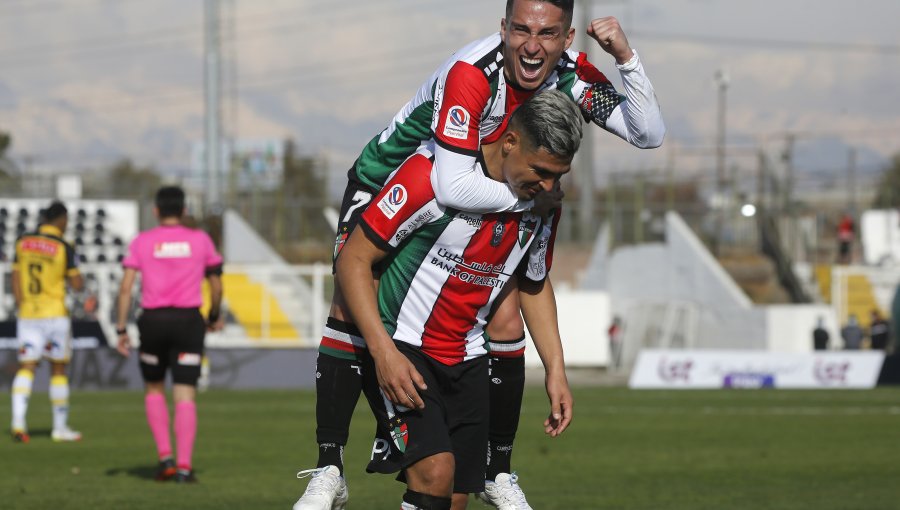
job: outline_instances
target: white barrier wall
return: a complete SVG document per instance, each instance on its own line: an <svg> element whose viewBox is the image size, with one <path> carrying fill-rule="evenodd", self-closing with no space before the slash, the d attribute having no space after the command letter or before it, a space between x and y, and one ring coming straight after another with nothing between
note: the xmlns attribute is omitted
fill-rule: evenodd
<svg viewBox="0 0 900 510"><path fill-rule="evenodd" d="M640 353L628 386L635 389L706 389L731 388L833 389L869 389L875 387L884 359L883 351L837 351L800 354L796 353L772 353L751 351L697 350L645 350Z"/></svg>
<svg viewBox="0 0 900 510"><path fill-rule="evenodd" d="M813 344L812 333L815 328L820 317L824 320L825 329L829 332L829 349L841 349L843 345L840 335L840 328L833 308L829 305L817 304L809 305L771 305L761 308L765 310L766 316L766 326L767 350L771 352L804 353L813 351Z"/></svg>
<svg viewBox="0 0 900 510"><path fill-rule="evenodd" d="M567 291L555 289L560 332L567 366L606 366L609 362L609 340L607 331L611 323L610 300L608 293L596 291ZM543 366L529 334L526 330L526 351L525 360L527 366Z"/></svg>

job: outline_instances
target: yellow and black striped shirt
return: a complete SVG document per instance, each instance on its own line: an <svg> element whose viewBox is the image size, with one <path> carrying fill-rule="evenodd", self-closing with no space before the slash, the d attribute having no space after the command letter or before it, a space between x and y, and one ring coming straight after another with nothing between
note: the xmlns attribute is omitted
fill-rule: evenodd
<svg viewBox="0 0 900 510"><path fill-rule="evenodd" d="M65 305L66 278L79 275L79 271L76 266L74 249L62 237L62 231L51 225L42 225L37 232L23 235L16 241L14 267L18 274L22 298L17 315L21 318L49 318L67 316L68 312Z"/></svg>

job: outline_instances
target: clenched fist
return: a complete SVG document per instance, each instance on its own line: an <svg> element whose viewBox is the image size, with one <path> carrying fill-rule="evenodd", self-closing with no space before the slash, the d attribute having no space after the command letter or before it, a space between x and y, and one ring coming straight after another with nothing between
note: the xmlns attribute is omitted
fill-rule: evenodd
<svg viewBox="0 0 900 510"><path fill-rule="evenodd" d="M616 18L611 16L598 18L591 21L587 29L587 34L596 40L602 49L614 57L618 64L623 64L629 61L634 55L625 34Z"/></svg>

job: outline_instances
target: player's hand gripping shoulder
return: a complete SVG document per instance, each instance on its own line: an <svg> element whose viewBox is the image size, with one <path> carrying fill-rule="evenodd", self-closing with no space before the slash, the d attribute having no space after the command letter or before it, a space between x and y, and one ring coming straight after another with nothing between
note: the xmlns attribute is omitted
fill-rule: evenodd
<svg viewBox="0 0 900 510"><path fill-rule="evenodd" d="M552 437L556 437L563 433L572 421L573 417L573 399L564 370L558 371L548 372L545 379L546 390L551 404L551 409L550 414L544 423L545 433Z"/></svg>
<svg viewBox="0 0 900 510"><path fill-rule="evenodd" d="M424 379L405 355L394 348L385 350L377 356L373 355L375 363L377 379L380 387L389 400L396 405L408 408L422 409L425 405L418 393L417 388L423 390L427 389Z"/></svg>
<svg viewBox="0 0 900 510"><path fill-rule="evenodd" d="M618 64L624 64L630 60L634 55L626 36L617 19L611 16L609 17L603 17L592 20L588 26L587 33L590 37L594 38L603 50L613 56Z"/></svg>
<svg viewBox="0 0 900 510"><path fill-rule="evenodd" d="M561 187L560 183L558 180L554 185L553 189L549 191L540 191L534 198L534 206L532 210L533 213L546 219L552 211L561 207L565 194Z"/></svg>

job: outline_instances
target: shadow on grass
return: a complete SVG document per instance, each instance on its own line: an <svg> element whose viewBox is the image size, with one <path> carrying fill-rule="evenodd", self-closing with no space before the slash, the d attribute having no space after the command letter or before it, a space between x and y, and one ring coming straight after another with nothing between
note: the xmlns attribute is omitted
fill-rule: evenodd
<svg viewBox="0 0 900 510"><path fill-rule="evenodd" d="M156 477L158 466L154 464L155 465L141 465L129 467L118 467L110 468L105 472L106 476L116 476L125 475L140 479L148 480L160 483L167 483L156 480Z"/></svg>
<svg viewBox="0 0 900 510"><path fill-rule="evenodd" d="M105 474L108 476L119 476L123 474L133 477L153 481L155 481L156 474L158 467L157 465L138 465L140 466L124 467L117 467L108 469Z"/></svg>

